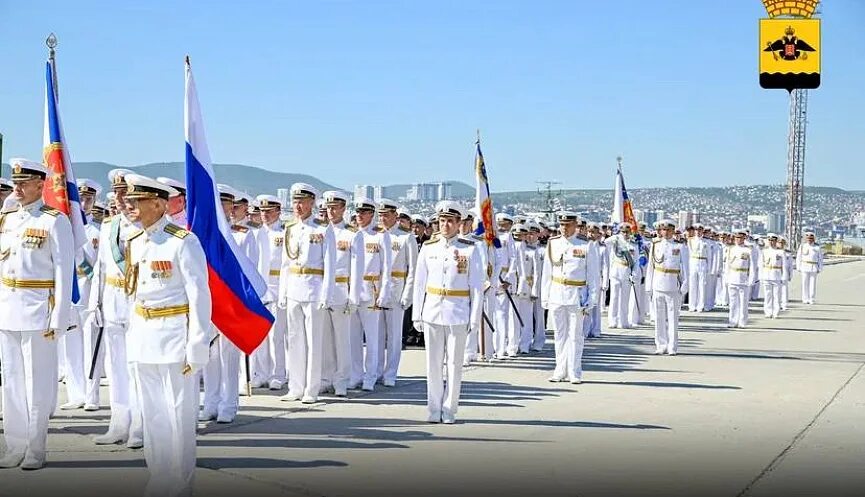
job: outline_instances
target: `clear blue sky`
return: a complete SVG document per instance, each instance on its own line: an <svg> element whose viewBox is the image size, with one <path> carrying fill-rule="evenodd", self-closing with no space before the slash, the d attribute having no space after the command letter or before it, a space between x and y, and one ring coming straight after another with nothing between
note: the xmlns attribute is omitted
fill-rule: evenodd
<svg viewBox="0 0 865 497"><path fill-rule="evenodd" d="M611 188L616 155L624 154L628 186L765 184L784 182L788 104L785 90L760 90L757 75L758 19L766 14L759 0L703 1L388 1L372 0L313 2L265 1L29 2L0 0L0 131L6 135L5 156L41 156L44 38L53 30L59 38L58 59L62 111L73 160L110 162L123 165L182 160L183 55L191 54L214 160L310 174L337 185L398 183L452 178L472 183L473 139L479 127L493 190L533 189L537 179L556 179L573 188ZM810 94L806 184L865 189L862 148L865 138L865 57L862 50L865 1L827 0L823 8L823 84Z"/></svg>

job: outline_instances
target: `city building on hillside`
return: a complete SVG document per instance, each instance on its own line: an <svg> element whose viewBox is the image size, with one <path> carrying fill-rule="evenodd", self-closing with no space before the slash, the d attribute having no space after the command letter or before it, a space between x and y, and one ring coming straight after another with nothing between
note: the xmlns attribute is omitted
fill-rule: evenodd
<svg viewBox="0 0 865 497"><path fill-rule="evenodd" d="M770 213L766 215L766 228L767 232L772 233L782 233L785 231L786 223L786 214L782 213Z"/></svg>
<svg viewBox="0 0 865 497"><path fill-rule="evenodd" d="M678 214L678 226L683 229L694 224L695 223L699 223L701 218L700 213L695 210L688 211L686 210L680 210Z"/></svg>
<svg viewBox="0 0 865 497"><path fill-rule="evenodd" d="M452 198L452 185L448 182L439 182L437 183L420 183L412 184L406 193L406 201L434 201L447 200Z"/></svg>
<svg viewBox="0 0 865 497"><path fill-rule="evenodd" d="M276 192L276 196L279 200L281 204L281 211L287 211L291 209L291 205L289 192L289 188L279 188Z"/></svg>
<svg viewBox="0 0 865 497"><path fill-rule="evenodd" d="M354 199L363 198L374 198L374 187L371 185L355 185L354 192Z"/></svg>

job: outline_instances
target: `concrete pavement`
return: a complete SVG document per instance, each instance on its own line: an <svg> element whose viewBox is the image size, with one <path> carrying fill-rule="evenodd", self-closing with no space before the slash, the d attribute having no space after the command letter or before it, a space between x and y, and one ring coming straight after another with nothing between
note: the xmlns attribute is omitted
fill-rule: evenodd
<svg viewBox="0 0 865 497"><path fill-rule="evenodd" d="M829 266L819 280L817 305L796 304L778 320L765 319L755 302L750 329L728 331L724 310L700 315L683 312L680 356L654 356L651 329L607 331L602 339L587 342L583 385L546 382L554 364L551 351L498 364L473 366L465 373L458 425L425 424L424 351L406 350L397 388L380 388L372 394L353 393L350 399L327 398L313 406L281 402L267 390L242 401L241 414L233 425L201 425L197 495L417 496L485 494L496 495L748 495L860 495L865 485L865 337L864 261ZM76 496L113 490L131 496L141 493L146 477L141 451L93 446L88 436L104 431L108 410L95 413L59 412L51 423L49 465L41 471L0 470L0 496L57 494ZM798 301L798 276L791 285L792 297Z"/></svg>

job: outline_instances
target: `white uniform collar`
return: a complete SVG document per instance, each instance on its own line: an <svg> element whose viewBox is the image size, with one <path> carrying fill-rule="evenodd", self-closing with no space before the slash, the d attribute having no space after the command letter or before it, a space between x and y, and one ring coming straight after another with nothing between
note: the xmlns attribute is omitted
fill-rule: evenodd
<svg viewBox="0 0 865 497"><path fill-rule="evenodd" d="M158 231L163 230L165 226L171 222L170 217L166 214L156 222L152 224L152 225L145 229L146 235L149 237L154 233Z"/></svg>
<svg viewBox="0 0 865 497"><path fill-rule="evenodd" d="M45 202L40 198L29 204L25 205L19 203L19 210L31 212L41 209Z"/></svg>
<svg viewBox="0 0 865 497"><path fill-rule="evenodd" d="M452 237L448 239L443 236L441 237L444 242L446 246L450 246L454 244L459 240L460 236L458 233Z"/></svg>

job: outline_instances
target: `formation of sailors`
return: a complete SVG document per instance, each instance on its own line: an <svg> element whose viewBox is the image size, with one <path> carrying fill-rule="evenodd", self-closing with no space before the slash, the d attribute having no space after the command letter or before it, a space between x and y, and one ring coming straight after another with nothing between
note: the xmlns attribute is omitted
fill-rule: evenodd
<svg viewBox="0 0 865 497"><path fill-rule="evenodd" d="M64 376L67 401L59 409L100 409L100 377L107 376L111 416L105 433L93 437L94 443L143 448L152 476L148 494L181 495L189 491L195 463L195 421L234 422L245 376L252 387L285 392L281 400L315 404L324 393L346 398L350 390L393 386L397 383L406 323L422 335L427 357L427 421L454 424L458 412L462 369L474 361L505 361L544 350L547 329L554 333L555 368L548 381L581 384L584 340L601 336L602 307L607 306L607 327L625 329L654 322L656 353L674 355L678 352L678 320L685 298L690 312L699 313L727 305L731 328L748 325L748 304L763 288L765 316L776 319L785 309L794 260L782 236L772 235L760 240L741 229L728 233L696 224L682 231L669 219L653 227L588 223L573 212L559 211L554 222L497 213L495 245L476 234L481 214L454 201L440 201L432 219L414 216L389 199L352 198L340 191L320 192L310 185L296 182L290 189L292 221L281 221L282 202L271 194L252 197L228 185L218 185L223 216L230 223L237 249L268 283L262 301L276 319L265 341L248 358L212 327L207 269L199 240L186 229L185 184L169 178L148 178L124 169L111 170L106 204L97 200L102 188L93 180L79 179L79 195L88 214L87 244L72 255L70 222L63 214L42 204L41 193L48 170L39 163L13 158L13 180L0 182L5 207L0 217L0 351L2 355L5 452L0 467L40 468L44 465L48 418L56 407L58 376ZM813 303L823 255L810 232L794 259L802 275L804 303ZM73 256L81 298L75 306L71 303ZM199 383L205 390L199 407Z"/></svg>

